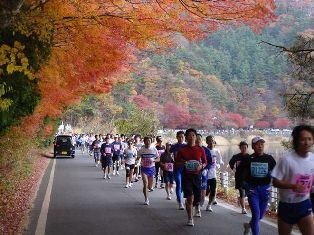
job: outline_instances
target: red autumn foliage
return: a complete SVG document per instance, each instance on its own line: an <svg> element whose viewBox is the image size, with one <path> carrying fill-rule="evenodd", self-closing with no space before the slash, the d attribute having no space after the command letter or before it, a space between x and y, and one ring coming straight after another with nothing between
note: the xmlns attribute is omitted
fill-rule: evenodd
<svg viewBox="0 0 314 235"><path fill-rule="evenodd" d="M44 136L47 136L45 137L50 136L53 134L53 127L52 123L48 123L44 129Z"/></svg>
<svg viewBox="0 0 314 235"><path fill-rule="evenodd" d="M270 123L266 121L257 121L255 124L256 127L259 128L263 129L268 128L270 127Z"/></svg>
<svg viewBox="0 0 314 235"><path fill-rule="evenodd" d="M240 114L236 113L227 113L226 116L228 120L228 122L233 123L234 123L235 127L238 128L243 128L247 126L246 121L244 117Z"/></svg>
<svg viewBox="0 0 314 235"><path fill-rule="evenodd" d="M188 111L184 108L180 106L179 106L172 102L169 102L165 104L163 109L164 115L162 122L162 124L168 127L169 128L174 128L172 129L179 128L185 128L189 125L191 118L191 117Z"/></svg>
<svg viewBox="0 0 314 235"><path fill-rule="evenodd" d="M135 105L139 108L141 109L145 109L150 108L152 104L148 99L146 96L142 95L138 95L134 96L132 100Z"/></svg>
<svg viewBox="0 0 314 235"><path fill-rule="evenodd" d="M276 119L273 123L274 128L285 129L283 128L288 128L290 124L289 120L286 118L280 118Z"/></svg>

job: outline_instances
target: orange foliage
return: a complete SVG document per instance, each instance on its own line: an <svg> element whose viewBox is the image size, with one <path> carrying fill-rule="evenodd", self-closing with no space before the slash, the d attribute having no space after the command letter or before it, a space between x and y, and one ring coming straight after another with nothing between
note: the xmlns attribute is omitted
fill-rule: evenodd
<svg viewBox="0 0 314 235"><path fill-rule="evenodd" d="M42 99L32 116L25 119L25 125L28 132L34 133L36 129L36 124L46 116L56 117L61 115L64 107L79 101L80 97L87 93L99 93L108 92L114 84L123 80L119 74L122 71L126 72L129 68L127 63L134 59L135 49L150 48L155 50L170 45L175 39L175 35L179 33L190 39L199 39L231 23L238 24L246 24L256 30L265 25L269 20L273 19L274 0L250 0L236 1L232 0L218 1L198 1L176 0L143 1L139 0L130 1L118 0L109 1L91 0L87 1L83 0L72 1L54 0L48 1L28 0L32 10L33 17L30 17L32 21L45 22L53 22L53 47L51 56L48 62L37 75Z"/></svg>
<svg viewBox="0 0 314 235"><path fill-rule="evenodd" d="M53 134L53 125L50 123L48 123L44 130L44 136L47 136L45 137L50 136Z"/></svg>

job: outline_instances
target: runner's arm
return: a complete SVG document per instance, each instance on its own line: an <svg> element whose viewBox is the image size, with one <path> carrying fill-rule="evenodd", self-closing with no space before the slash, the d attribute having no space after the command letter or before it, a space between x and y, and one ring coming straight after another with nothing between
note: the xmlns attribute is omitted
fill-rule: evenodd
<svg viewBox="0 0 314 235"><path fill-rule="evenodd" d="M233 156L230 160L228 166L231 166L229 167L233 170L234 169L235 161L235 157Z"/></svg>
<svg viewBox="0 0 314 235"><path fill-rule="evenodd" d="M286 181L277 179L275 178L273 178L273 186L281 189L291 189L295 192L303 192L304 190L304 185L300 184L292 184Z"/></svg>

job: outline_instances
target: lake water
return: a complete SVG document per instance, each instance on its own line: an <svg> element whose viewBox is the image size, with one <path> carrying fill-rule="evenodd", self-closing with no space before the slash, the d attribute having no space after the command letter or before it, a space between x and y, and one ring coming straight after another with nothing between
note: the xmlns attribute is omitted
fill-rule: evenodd
<svg viewBox="0 0 314 235"><path fill-rule="evenodd" d="M230 145L232 146L216 146L216 148L220 150L223 160L225 163L226 164L228 163L232 156L240 152L239 147L235 145ZM264 151L265 153L273 156L276 161L281 157L282 157L284 152L286 151L283 146L279 144L275 144L269 143L270 144L265 144L265 148ZM249 146L248 151L249 154L253 153L251 146Z"/></svg>

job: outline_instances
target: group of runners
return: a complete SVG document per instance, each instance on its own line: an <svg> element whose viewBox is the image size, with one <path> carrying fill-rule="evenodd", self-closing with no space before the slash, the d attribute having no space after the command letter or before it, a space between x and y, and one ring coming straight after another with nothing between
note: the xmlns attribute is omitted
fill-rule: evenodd
<svg viewBox="0 0 314 235"><path fill-rule="evenodd" d="M124 167L126 172L126 188L131 187L141 176L143 184L144 205L150 204L148 191L153 191L161 179L160 187L165 188L167 200L171 200L175 182L176 197L178 204L178 209L182 210L186 209L188 219L187 226L194 226L194 217L201 217L201 209L204 205L206 196L208 196L208 201L205 210L212 212L212 206L215 202L217 181L217 169L224 164L220 152L215 146L215 138L210 135L205 138L206 146L203 146L203 137L194 129L188 129L184 132L180 131L176 133L177 142L173 144L167 142L164 147L162 138L158 136L154 138L147 136L143 138L143 144L139 135L128 139L123 135L116 135L113 139L110 134L103 136L96 135L89 148L93 153L97 168L101 164L104 174L104 179L110 179L112 167L112 175L119 175L119 167ZM252 216L250 223L244 223L244 234L251 234L256 235L260 234L260 221L266 212L270 196L271 184L279 189L278 224L278 234L283 235L291 234L293 225L297 224L302 234L314 235L314 226L310 193L312 188L314 169L314 155L311 151L314 143L314 127L307 125L299 125L292 130L292 150L286 153L277 163L271 155L264 153L265 138L257 136L252 139L250 144L253 150L253 154L248 154L249 142L241 141L239 145L240 153L233 156L229 162L228 167L235 171L235 187L239 192L238 200L241 207L241 213L246 214L245 198L246 196Z"/></svg>

